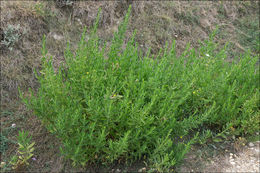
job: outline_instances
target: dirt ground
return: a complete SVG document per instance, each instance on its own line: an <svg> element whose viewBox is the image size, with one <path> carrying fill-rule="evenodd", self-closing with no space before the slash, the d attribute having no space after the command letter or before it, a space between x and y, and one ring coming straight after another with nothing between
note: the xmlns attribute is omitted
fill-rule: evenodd
<svg viewBox="0 0 260 173"><path fill-rule="evenodd" d="M98 9L102 9L98 32L101 42L110 42L125 14L130 4L133 6L129 24L129 28L126 34L127 40L136 29L136 40L139 44L141 50L146 51L150 46L154 55L168 42L176 39L177 55L185 49L186 44L190 42L192 47L197 48L201 45L198 41L206 39L213 30L219 27L216 37L216 41L221 47L229 41L228 51L230 59L250 48L253 54L259 54L259 1L253 1L175 1L168 1L164 2L156 1L101 1L97 2L93 1L73 1L57 0L55 1L31 1L27 3L20 1L1 1L0 35L1 65L1 141L0 154L1 162L8 163L16 148L15 141L19 130L23 129L29 131L36 143L35 152L36 160L31 162L28 171L39 172L87 171L83 168L72 168L69 162L59 155L59 141L42 127L41 122L19 101L18 87L25 92L30 88L37 90L38 84L34 74L41 68L41 49L43 35L46 35L48 54L54 58L54 66L58 67L60 63L64 61L63 53L66 47L67 42L70 42L71 48L75 50L84 27L90 30L96 18ZM252 143L254 146L248 144L240 149L234 146L244 146L235 139L217 146L214 144L202 146L194 146L184 161L182 165L175 169L181 172L192 171L217 172L250 172L259 171L259 142ZM134 166L113 165L109 168L101 168L94 165L89 165L88 172L103 171L119 172L126 171L146 171L145 163L135 163ZM8 165L1 170L8 171ZM17 125L14 129L11 124Z"/></svg>
<svg viewBox="0 0 260 173"><path fill-rule="evenodd" d="M251 142L244 146L242 145L238 145L234 143L221 143L221 145L215 146L216 145L211 145L203 147L194 147L190 153L186 157L184 160L183 165L178 168L178 172L260 172L259 163L260 155L259 151L260 141L255 142Z"/></svg>

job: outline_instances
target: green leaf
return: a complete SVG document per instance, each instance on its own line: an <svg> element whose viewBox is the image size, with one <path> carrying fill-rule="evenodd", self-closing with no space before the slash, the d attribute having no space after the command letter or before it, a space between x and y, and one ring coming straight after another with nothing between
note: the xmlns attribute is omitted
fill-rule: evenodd
<svg viewBox="0 0 260 173"><path fill-rule="evenodd" d="M25 146L19 143L18 144L21 149L24 149L25 147Z"/></svg>
<svg viewBox="0 0 260 173"><path fill-rule="evenodd" d="M34 150L34 148L31 148L29 151L29 152L33 152Z"/></svg>
<svg viewBox="0 0 260 173"><path fill-rule="evenodd" d="M224 141L220 138L213 138L213 141L219 143L217 142L221 142Z"/></svg>
<svg viewBox="0 0 260 173"><path fill-rule="evenodd" d="M33 147L35 143L34 141L33 143L32 143L27 147L29 148Z"/></svg>
<svg viewBox="0 0 260 173"><path fill-rule="evenodd" d="M22 155L26 153L27 152L18 151L18 153Z"/></svg>
<svg viewBox="0 0 260 173"><path fill-rule="evenodd" d="M27 158L29 158L27 160L31 158L34 154L30 154Z"/></svg>

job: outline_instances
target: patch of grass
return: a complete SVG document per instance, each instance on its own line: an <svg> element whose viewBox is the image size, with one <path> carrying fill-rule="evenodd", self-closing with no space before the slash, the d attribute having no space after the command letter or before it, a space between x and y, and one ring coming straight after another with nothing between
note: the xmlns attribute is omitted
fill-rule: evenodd
<svg viewBox="0 0 260 173"><path fill-rule="evenodd" d="M96 34L98 19L86 43L84 31L76 53L70 52L69 43L65 53L66 63L60 67L58 71L54 70L52 58L48 58L44 40L42 52L43 56L41 75L37 77L41 86L36 93L31 92L30 97L24 97L21 93L21 97L28 107L40 118L47 129L58 137L62 141L61 152L67 158L72 160L74 166L90 163L97 163L110 164L114 162L133 162L139 159L145 160L149 167L161 172L168 171L181 161L198 136L196 132L205 132L205 138L213 132L221 136L222 132L229 130L231 126L240 133L246 133L246 131L255 130L256 122L251 121L253 129L245 129L242 122L246 121L259 113L259 107L249 106L248 102L258 103L251 98L259 94L259 85L258 80L259 72L255 67L258 57L252 57L249 52L241 56L238 62L229 63L225 60L227 56L226 47L218 51L213 39L215 33L197 50L187 47L180 57L176 57L175 42L171 46L169 51L167 43L164 49L161 49L157 57L150 56L149 51L143 57L135 40L135 33L124 49L122 48L130 11L130 7L128 13L115 35L111 45L106 53L106 45L101 49L98 43L99 39Z"/></svg>
<svg viewBox="0 0 260 173"><path fill-rule="evenodd" d="M227 18L227 16L226 12L224 8L224 5L221 1L219 6L218 4L218 10L217 8L218 16L219 18L223 19Z"/></svg>
<svg viewBox="0 0 260 173"><path fill-rule="evenodd" d="M39 16L44 17L42 18L48 17L52 17L56 15L50 11L47 7L45 3L39 2L38 2L34 5L34 9L33 9L35 13Z"/></svg>
<svg viewBox="0 0 260 173"><path fill-rule="evenodd" d="M2 130L1 128L0 139L0 151L3 155L8 148L8 144L12 143L16 143L15 142L9 139L8 138L9 134L11 134L14 129L14 128L10 126L11 127L6 127L7 124L5 122L1 122L1 126ZM2 111L0 115L1 120L4 120L5 117L10 117L10 119L12 118L13 114L12 112L6 111Z"/></svg>
<svg viewBox="0 0 260 173"><path fill-rule="evenodd" d="M199 24L199 20L198 16L195 15L194 16L192 12L188 11L186 12L176 13L175 16L176 14L176 18L178 18L178 19L183 21L185 25L197 25Z"/></svg>
<svg viewBox="0 0 260 173"><path fill-rule="evenodd" d="M254 18L253 21L251 17L246 16L236 20L235 25L237 28L237 32L239 36L239 40L240 44L244 46L245 48L249 49L249 48L254 52L259 54L260 52L260 35L259 22L258 18Z"/></svg>
<svg viewBox="0 0 260 173"><path fill-rule="evenodd" d="M5 137L7 136L4 136L1 132L0 137L0 152L3 153L7 150L8 146L8 142L9 140Z"/></svg>

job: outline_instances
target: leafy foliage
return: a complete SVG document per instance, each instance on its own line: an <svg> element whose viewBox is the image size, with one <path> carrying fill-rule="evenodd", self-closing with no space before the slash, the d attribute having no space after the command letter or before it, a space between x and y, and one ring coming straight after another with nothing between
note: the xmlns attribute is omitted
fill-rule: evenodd
<svg viewBox="0 0 260 173"><path fill-rule="evenodd" d="M70 51L69 44L65 52L66 62L55 72L52 63L52 59L47 57L47 51L45 47L45 38L43 44L43 57L41 75L37 77L40 83L40 87L36 93L31 92L30 97L21 96L26 105L42 120L48 130L58 136L63 143L61 151L66 157L72 160L74 165L84 165L89 162L109 164L118 160L133 161L146 158L150 166L161 172L168 171L176 164L180 162L188 151L190 146L198 136L197 131L204 131L208 134L212 131L222 132L232 125L238 128L249 127L240 122L246 121L252 115L247 113L259 114L259 107L248 106L248 102L256 102L251 97L259 93L259 83L257 82L259 74L255 67L257 57L251 57L249 53L242 56L240 61L231 63L225 62L226 50L216 51L217 46L213 40L215 32L197 51L188 47L179 58L175 55L175 43L172 44L169 51L167 45L156 58L150 56L149 51L144 56L139 50L134 35L126 44L125 50L122 46L131 8L130 7L124 21L120 26L107 52L107 46L101 47L98 43L98 38L95 33L97 29L98 19L95 25L89 40L85 41L85 31L75 54Z"/></svg>
<svg viewBox="0 0 260 173"><path fill-rule="evenodd" d="M21 167L25 165L29 165L28 159L29 160L33 155L35 141L31 143L31 137L29 137L28 132L20 131L19 130L19 134L17 138L18 139L18 143L19 147L18 146L18 151L17 155L13 156L10 163L13 165L12 169L19 169L19 167Z"/></svg>
<svg viewBox="0 0 260 173"><path fill-rule="evenodd" d="M13 25L8 25L8 26L4 31L4 37L2 41L1 42L4 46L8 47L9 50L12 50L14 45L19 39L21 35L19 32L20 28L20 25L19 24L15 26Z"/></svg>

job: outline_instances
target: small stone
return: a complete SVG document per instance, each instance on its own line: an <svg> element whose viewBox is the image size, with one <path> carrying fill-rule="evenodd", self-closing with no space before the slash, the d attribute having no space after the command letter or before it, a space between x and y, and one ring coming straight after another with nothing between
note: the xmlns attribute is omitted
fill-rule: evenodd
<svg viewBox="0 0 260 173"><path fill-rule="evenodd" d="M254 145L251 141L248 145L250 146L248 147L254 147Z"/></svg>
<svg viewBox="0 0 260 173"><path fill-rule="evenodd" d="M256 159L257 158L251 157L251 162L254 162Z"/></svg>
<svg viewBox="0 0 260 173"><path fill-rule="evenodd" d="M230 153L230 156L233 156L233 153Z"/></svg>
<svg viewBox="0 0 260 173"><path fill-rule="evenodd" d="M120 172L120 169L117 169L116 172Z"/></svg>
<svg viewBox="0 0 260 173"><path fill-rule="evenodd" d="M234 162L234 159L230 159L230 162Z"/></svg>
<svg viewBox="0 0 260 173"><path fill-rule="evenodd" d="M3 168L4 167L6 163L5 162L1 162L0 168Z"/></svg>
<svg viewBox="0 0 260 173"><path fill-rule="evenodd" d="M145 167L141 169L143 170L141 171L146 172L146 168Z"/></svg>
<svg viewBox="0 0 260 173"><path fill-rule="evenodd" d="M232 162L231 160L230 164L235 165L235 162Z"/></svg>
<svg viewBox="0 0 260 173"><path fill-rule="evenodd" d="M53 37L55 40L62 40L63 38L63 36L59 35L55 33L54 32Z"/></svg>
<svg viewBox="0 0 260 173"><path fill-rule="evenodd" d="M79 18L75 19L81 24L82 24L81 20Z"/></svg>
<svg viewBox="0 0 260 173"><path fill-rule="evenodd" d="M138 170L138 172L142 172L142 168Z"/></svg>

